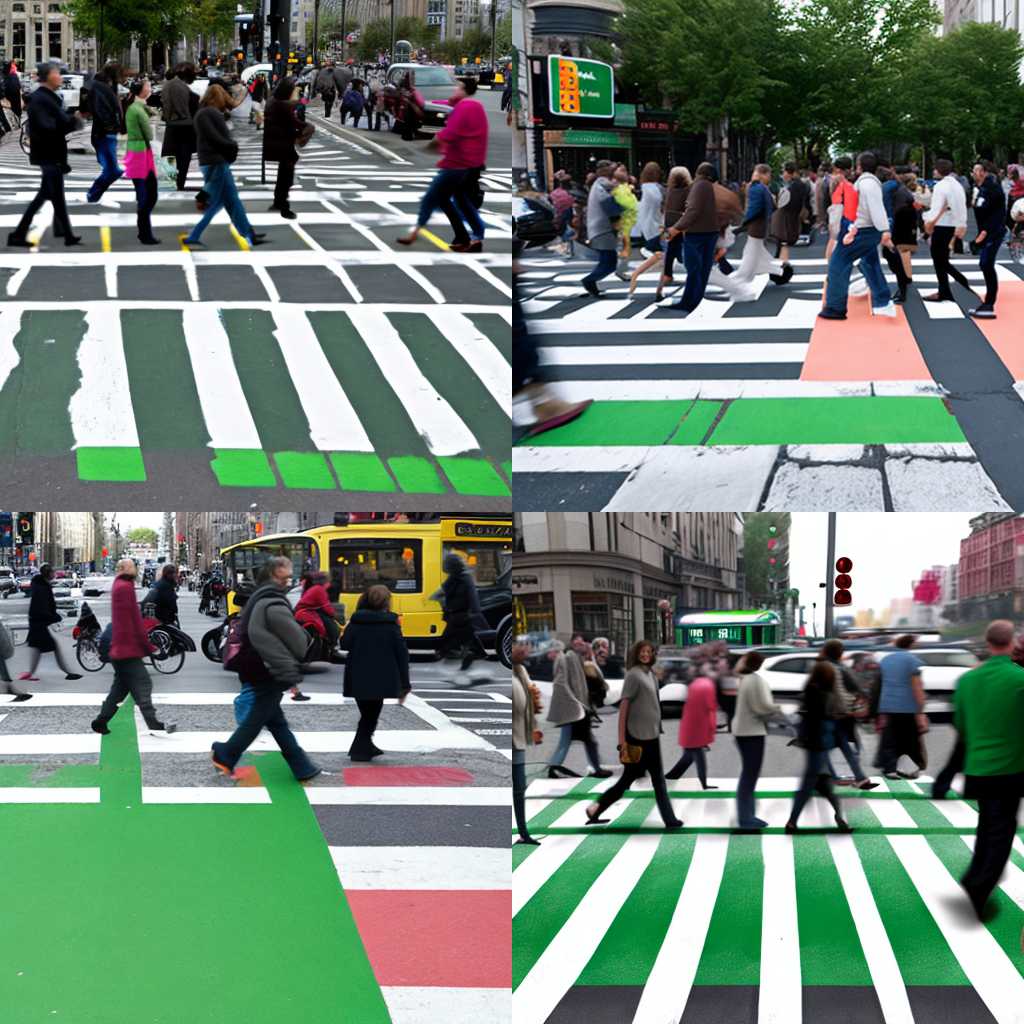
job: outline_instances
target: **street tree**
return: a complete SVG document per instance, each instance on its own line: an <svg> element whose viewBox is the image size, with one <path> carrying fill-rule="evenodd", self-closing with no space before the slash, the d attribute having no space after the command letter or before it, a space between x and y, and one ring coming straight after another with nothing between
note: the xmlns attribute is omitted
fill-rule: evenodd
<svg viewBox="0 0 1024 1024"><path fill-rule="evenodd" d="M789 553L788 540L791 518L789 513L751 513L744 518L743 552L744 568L747 595L755 607L782 608L787 591L782 585L788 578Z"/></svg>
<svg viewBox="0 0 1024 1024"><path fill-rule="evenodd" d="M128 543L145 545L154 547L158 545L159 541L159 536L157 531L148 527L134 527L126 532L125 537Z"/></svg>

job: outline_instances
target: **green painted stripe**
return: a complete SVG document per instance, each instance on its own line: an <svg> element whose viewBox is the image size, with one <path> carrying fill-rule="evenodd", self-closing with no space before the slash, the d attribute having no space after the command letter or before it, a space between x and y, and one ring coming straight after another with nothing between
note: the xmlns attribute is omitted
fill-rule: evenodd
<svg viewBox="0 0 1024 1024"><path fill-rule="evenodd" d="M221 315L229 340L234 363L250 410L265 450L271 452L315 452L306 416L288 371L286 359L274 336L274 320L268 312L236 309L222 311Z"/></svg>
<svg viewBox="0 0 1024 1024"><path fill-rule="evenodd" d="M430 459L420 456L397 456L388 459L388 465L402 491L409 493L445 493L447 489L434 463Z"/></svg>
<svg viewBox="0 0 1024 1024"><path fill-rule="evenodd" d="M452 457L438 456L438 462L450 481L454 490L461 494L509 497L510 493L509 487L490 463L484 459L466 456Z"/></svg>
<svg viewBox="0 0 1024 1024"><path fill-rule="evenodd" d="M903 443L964 442L965 438L956 420L939 398L925 397L869 397L778 399L741 399L731 403L711 437L710 443L722 445L860 443L866 444Z"/></svg>
<svg viewBox="0 0 1024 1024"><path fill-rule="evenodd" d="M536 814L531 816L529 799L526 805L527 817L531 831L535 829L545 829L569 809L567 805L560 803L558 799L554 799L548 806ZM591 791L597 784L599 780L585 777L575 784L570 792L574 798L592 800Z"/></svg>
<svg viewBox="0 0 1024 1024"><path fill-rule="evenodd" d="M89 482L141 482L147 479L144 462L141 449L134 447L78 447L76 451L76 463L79 479Z"/></svg>
<svg viewBox="0 0 1024 1024"><path fill-rule="evenodd" d="M307 315L324 353L378 454L386 460L394 456L428 456L429 452L415 425L363 341L362 337L345 314L340 312L312 312Z"/></svg>
<svg viewBox="0 0 1024 1024"><path fill-rule="evenodd" d="M337 485L326 457L323 453L316 451L290 451L274 453L274 459L283 484L286 488L332 490L337 489Z"/></svg>
<svg viewBox="0 0 1024 1024"><path fill-rule="evenodd" d="M674 843L675 837L665 837L659 844L653 858L620 910L575 984L580 985L644 985L649 977L668 930L687 873L689 869L696 840L690 837Z"/></svg>
<svg viewBox="0 0 1024 1024"><path fill-rule="evenodd" d="M518 987L601 873L626 841L626 836L593 835L585 840L548 880L515 917L513 923L513 988ZM638 824L647 815L647 808L630 805L622 816Z"/></svg>
<svg viewBox="0 0 1024 1024"><path fill-rule="evenodd" d="M265 451L253 449L216 449L210 466L220 485L226 487L277 487L277 481Z"/></svg>
<svg viewBox="0 0 1024 1024"><path fill-rule="evenodd" d="M24 765L14 764L0 764L0 787L72 787L98 787L100 783L99 766L91 764L70 764L53 766L41 763Z"/></svg>
<svg viewBox="0 0 1024 1024"><path fill-rule="evenodd" d="M859 444L964 442L965 438L955 418L948 412L941 399L929 397L850 397L846 398L738 399L730 403L709 440L709 444L722 445L855 443ZM519 443L531 446L611 446L681 444L699 445L720 407L720 402L650 401L597 401L570 423Z"/></svg>
<svg viewBox="0 0 1024 1024"><path fill-rule="evenodd" d="M969 982L896 854L884 836L854 833L854 842L869 885L904 981L908 985L965 985Z"/></svg>
<svg viewBox="0 0 1024 1024"><path fill-rule="evenodd" d="M975 829L949 825L943 828L900 828L876 826L864 826L857 829L858 834L873 835L974 835ZM713 826L685 827L676 834L722 834L726 835L743 834L736 826ZM655 833L662 831L661 826L654 825L645 827L625 827L616 822L603 827L602 831L610 833L626 833L630 834ZM565 834L589 834L593 832L592 828L585 826L571 826L567 827L548 827L538 828L539 832L550 835ZM780 835L786 834L782 826L761 829L759 834ZM833 825L817 831L828 832L837 832ZM801 824L802 831L810 833L814 827Z"/></svg>
<svg viewBox="0 0 1024 1024"><path fill-rule="evenodd" d="M802 984L807 985L834 985L871 986L872 979L834 861L825 836L811 835L794 844L795 873Z"/></svg>
<svg viewBox="0 0 1024 1024"><path fill-rule="evenodd" d="M0 431L5 447L18 452L36 455L67 456L75 444L70 422L69 402L81 382L76 353L85 332L85 316L78 310L52 310L23 312L20 329L13 342L20 361L11 371L0 393Z"/></svg>
<svg viewBox="0 0 1024 1024"><path fill-rule="evenodd" d="M382 492L393 492L397 490L396 484L378 455L371 452L352 452L348 453L331 453L329 457L341 489L353 491Z"/></svg>
<svg viewBox="0 0 1024 1024"><path fill-rule="evenodd" d="M129 696L123 703L109 724L109 734L102 736L100 762L101 804L119 815L123 809L140 806L142 800L142 774L135 721L134 700Z"/></svg>
<svg viewBox="0 0 1024 1024"><path fill-rule="evenodd" d="M764 872L760 838L755 835L742 835L730 839L721 884L694 980L694 985L759 985L760 969L763 881Z"/></svg>
<svg viewBox="0 0 1024 1024"><path fill-rule="evenodd" d="M467 316L483 335L491 340L511 366L512 356L512 332L509 323L500 314L475 313Z"/></svg>
<svg viewBox="0 0 1024 1024"><path fill-rule="evenodd" d="M424 313L389 313L388 318L406 346L418 368L436 391L444 398L477 439L481 451L496 458L508 457L511 444L510 422L507 412L499 406L469 364L474 356L454 339L448 339Z"/></svg>
<svg viewBox="0 0 1024 1024"><path fill-rule="evenodd" d="M527 858L532 853L536 851L540 847L520 844L512 846L512 859L513 871L519 867Z"/></svg>
<svg viewBox="0 0 1024 1024"><path fill-rule="evenodd" d="M513 480L513 473L511 460L502 462L501 466L506 478L511 483Z"/></svg>
<svg viewBox="0 0 1024 1024"><path fill-rule="evenodd" d="M194 372L184 334L181 312L176 310L127 310L120 313L130 393L141 446L146 452L204 449L210 442L194 378Z"/></svg>

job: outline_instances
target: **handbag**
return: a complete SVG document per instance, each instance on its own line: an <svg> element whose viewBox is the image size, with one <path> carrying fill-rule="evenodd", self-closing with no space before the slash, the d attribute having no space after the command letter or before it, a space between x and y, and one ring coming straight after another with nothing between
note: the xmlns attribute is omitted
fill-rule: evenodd
<svg viewBox="0 0 1024 1024"><path fill-rule="evenodd" d="M636 764L640 762L643 752L643 748L639 745L627 743L618 745L620 763L625 764Z"/></svg>
<svg viewBox="0 0 1024 1024"><path fill-rule="evenodd" d="M177 191L177 171L176 164L173 159L154 154L154 167L159 191Z"/></svg>

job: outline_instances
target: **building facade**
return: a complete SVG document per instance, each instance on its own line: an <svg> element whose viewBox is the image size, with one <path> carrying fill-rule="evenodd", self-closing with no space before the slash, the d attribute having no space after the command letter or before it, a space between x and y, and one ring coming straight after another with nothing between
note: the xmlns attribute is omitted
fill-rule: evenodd
<svg viewBox="0 0 1024 1024"><path fill-rule="evenodd" d="M737 513L514 513L513 593L522 609L528 632L568 639L574 633L608 636L615 652L621 655L635 639L643 636L659 642L671 642L673 615L688 611L739 608L742 592L737 579L742 521Z"/></svg>
<svg viewBox="0 0 1024 1024"><path fill-rule="evenodd" d="M965 22L972 21L989 24L994 24L1020 32L1024 27L1022 21L1021 0L945 0L943 11L943 31L948 34Z"/></svg>
<svg viewBox="0 0 1024 1024"><path fill-rule="evenodd" d="M1019 619L1024 615L1024 518L1010 513L993 513L971 519L971 535L961 541L958 577L959 616L962 621L977 621L999 617Z"/></svg>
<svg viewBox="0 0 1024 1024"><path fill-rule="evenodd" d="M89 568L100 559L100 550L102 546L102 530L97 530L96 514L88 512L36 512L35 519L37 564L48 562L57 567Z"/></svg>
<svg viewBox="0 0 1024 1024"><path fill-rule="evenodd" d="M61 12L61 4L55 0L0 0L0 56L17 61L20 71L33 73L37 64L50 59L58 60L74 68L74 38L71 19Z"/></svg>

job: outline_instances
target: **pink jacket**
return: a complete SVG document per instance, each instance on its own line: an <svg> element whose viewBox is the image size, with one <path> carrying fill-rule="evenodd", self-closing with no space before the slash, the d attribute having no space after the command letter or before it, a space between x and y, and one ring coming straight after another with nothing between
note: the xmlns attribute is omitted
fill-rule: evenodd
<svg viewBox="0 0 1024 1024"><path fill-rule="evenodd" d="M716 734L717 714L717 705L715 683L707 677L697 677L689 685L683 714L680 725L679 738L680 746L684 748L694 748L707 746L713 743Z"/></svg>
<svg viewBox="0 0 1024 1024"><path fill-rule="evenodd" d="M438 166L447 169L465 169L485 166L488 140L488 123L486 111L480 102L470 98L465 98L454 103L446 125L436 136L445 149Z"/></svg>

